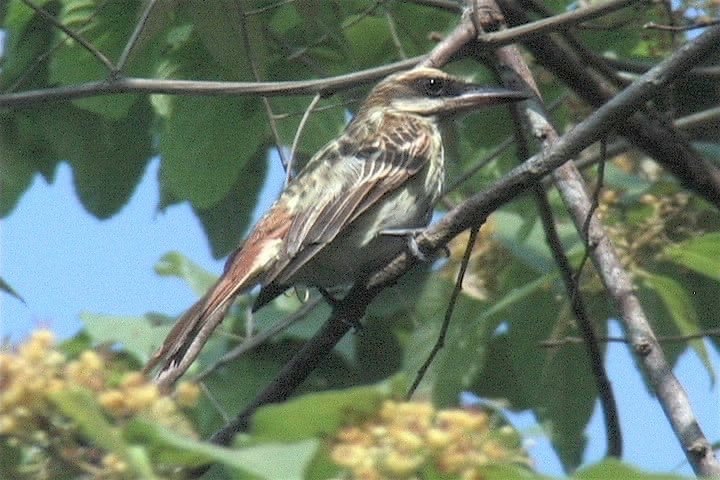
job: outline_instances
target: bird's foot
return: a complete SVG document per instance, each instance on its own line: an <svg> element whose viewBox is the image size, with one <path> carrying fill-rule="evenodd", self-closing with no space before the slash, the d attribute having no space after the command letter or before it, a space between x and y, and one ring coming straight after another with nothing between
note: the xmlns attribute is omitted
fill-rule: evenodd
<svg viewBox="0 0 720 480"><path fill-rule="evenodd" d="M422 251L416 239L416 235L424 231L424 228L408 228L406 229L388 229L380 231L380 235L397 236L406 238L409 253L419 261L422 262L429 262L434 260Z"/></svg>

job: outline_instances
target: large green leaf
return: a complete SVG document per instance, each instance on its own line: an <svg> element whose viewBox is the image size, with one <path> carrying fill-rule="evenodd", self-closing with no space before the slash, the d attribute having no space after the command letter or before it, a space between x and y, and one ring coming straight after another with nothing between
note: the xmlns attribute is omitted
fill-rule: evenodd
<svg viewBox="0 0 720 480"><path fill-rule="evenodd" d="M266 144L268 138L266 123L257 101L236 97L178 97L175 102L160 139L160 149L162 156L161 179L175 198L190 201L198 209L209 209L225 198L236 183L243 168L250 162L265 162L264 156L257 159L257 153L262 145Z"/></svg>
<svg viewBox="0 0 720 480"><path fill-rule="evenodd" d="M596 387L591 374L585 349L578 345L567 345L544 349L540 344L543 340L577 335L574 323L561 293L553 294L554 282L549 282L553 277L547 276L518 282L517 293L510 290L505 308L495 308L484 322L499 326L487 347L484 369L475 377L472 390L484 397L506 399L513 409L532 409L547 431L554 446L565 466L571 469L580 464L586 440L584 430L591 416L597 395ZM511 278L518 280L526 278L527 273L516 272ZM598 335L602 335L605 323L603 318L597 325Z"/></svg>
<svg viewBox="0 0 720 480"><path fill-rule="evenodd" d="M308 394L281 404L267 405L258 410L254 417L253 426L253 440L261 442L270 440L292 442L331 434L350 421L361 419L376 412L381 402L390 396L400 392L404 382L397 380L366 387L358 387L342 390Z"/></svg>
<svg viewBox="0 0 720 480"><path fill-rule="evenodd" d="M314 439L307 439L293 443L268 443L242 448L224 448L189 438L171 431L161 426L135 418L126 428L126 437L129 441L141 444L150 451L154 461L189 467L195 467L211 463L218 463L240 472L264 479L302 479L304 471L317 450L318 441ZM245 474L235 478L248 478Z"/></svg>
<svg viewBox="0 0 720 480"><path fill-rule="evenodd" d="M32 120L32 116L24 112L16 113L0 113L0 217L8 215L14 208L22 195L30 186L36 173L43 172L50 178L52 168L57 160L56 155Z"/></svg>
<svg viewBox="0 0 720 480"><path fill-rule="evenodd" d="M454 309L444 348L438 354L432 366L423 379L422 390L431 389L434 401L441 406L457 406L461 392L465 389L482 367L484 358L484 347L487 341L486 325L470 320L483 304L465 295L460 295ZM421 292L411 297L416 299L410 306L410 316L418 325L404 344L405 350L404 370L410 375L414 376L425 361L438 337L440 326L444 318L454 284L435 275L428 278Z"/></svg>
<svg viewBox="0 0 720 480"><path fill-rule="evenodd" d="M135 317L99 314L84 312L80 317L85 327L85 331L93 344L119 344L123 346L124 350L136 357L140 362L144 363L148 360L151 353L160 345L170 329L170 318L158 315L147 315L143 317Z"/></svg>
<svg viewBox="0 0 720 480"><path fill-rule="evenodd" d="M181 4L191 20L194 31L214 60L229 70L235 80L253 80L251 63L246 50L245 35L247 35L253 57L257 61L264 58L265 43L262 38L258 38L250 34L255 30L243 31L252 22L246 22L240 3L224 0L208 2L201 0L190 0Z"/></svg>
<svg viewBox="0 0 720 480"><path fill-rule="evenodd" d="M5 32L6 36L0 71L0 91L4 91L13 85L15 90L43 86L47 79L47 57L43 55L50 47L52 40L55 36L55 28L46 20L38 15L28 6L19 0L9 2L2 28ZM55 16L59 9L59 3L54 1L40 0L33 3L43 8L51 15Z"/></svg>
<svg viewBox="0 0 720 480"><path fill-rule="evenodd" d="M387 19L378 17L366 16L360 18L357 22L353 21L351 26L345 30L345 35L349 44L352 49L351 55L356 67L368 68L376 65L388 60L388 52L393 51L393 46L392 39Z"/></svg>
<svg viewBox="0 0 720 480"><path fill-rule="evenodd" d="M702 331L695 308L690 297L690 293L678 282L674 279L666 276L653 274L647 271L639 272L639 276L644 286L652 290L659 296L670 315L676 329L682 335L698 335ZM698 355L707 369L711 379L715 378L713 365L708 352L702 339L696 338L688 341Z"/></svg>
<svg viewBox="0 0 720 480"><path fill-rule="evenodd" d="M428 32L437 31L446 31L454 25L457 20L456 14L431 8L427 6L408 2L391 2L382 6L388 13L389 18L394 22L395 29L405 54L409 57L426 53L434 47L435 43ZM389 49L388 53L397 54L394 50Z"/></svg>
<svg viewBox="0 0 720 480"><path fill-rule="evenodd" d="M86 437L93 444L114 453L129 466L129 470L136 477L150 480L157 479L142 449L138 449L126 443L119 428L113 426L106 418L90 391L79 389L63 390L51 393L50 398L61 411L75 422Z"/></svg>
<svg viewBox="0 0 720 480"><path fill-rule="evenodd" d="M254 154L248 154L249 160L241 169L234 184L230 188L226 195L210 208L202 209L197 207L193 208L199 218L208 237L214 258L224 257L237 248L241 244L250 224L268 169L268 162L265 158L266 154L266 147L263 143Z"/></svg>
<svg viewBox="0 0 720 480"><path fill-rule="evenodd" d="M113 64L117 61L137 23L144 2L137 0L127 0L107 2L101 2L82 0L65 0L58 20L72 30L80 34L99 51L103 53ZM107 67L86 48L73 40L68 40L63 42L52 58L50 65L50 81L64 85L76 85L84 82L102 80L111 75ZM121 119L128 114L131 107L139 98L135 95L114 95L77 100L73 102L80 107L112 119ZM141 42L134 48L132 60L123 74L130 76L149 77L157 60L156 53L162 42ZM154 45L153 49L143 49L148 45ZM59 33L60 38L66 38L64 33Z"/></svg>
<svg viewBox="0 0 720 480"><path fill-rule="evenodd" d="M583 480L599 480L612 479L635 480L681 480L688 477L683 477L678 475L664 474L658 474L643 472L631 466L612 458L608 458L600 463L589 466L578 471L573 475L572 479Z"/></svg>
<svg viewBox="0 0 720 480"><path fill-rule="evenodd" d="M150 109L145 101L134 104L127 117L117 121L111 121L99 115L65 104L57 104L26 111L46 140L55 150L60 158L69 161L73 168L75 187L82 203L91 213L100 218L107 218L121 209L127 202L138 183L151 156Z"/></svg>
<svg viewBox="0 0 720 480"><path fill-rule="evenodd" d="M715 232L688 239L683 242L672 244L665 248L663 255L667 258L690 269L714 279L720 281L720 233Z"/></svg>

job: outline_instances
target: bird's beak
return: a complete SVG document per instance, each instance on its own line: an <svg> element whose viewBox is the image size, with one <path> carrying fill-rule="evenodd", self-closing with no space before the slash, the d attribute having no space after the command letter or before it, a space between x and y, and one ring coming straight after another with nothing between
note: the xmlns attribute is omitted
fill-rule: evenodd
<svg viewBox="0 0 720 480"><path fill-rule="evenodd" d="M521 91L502 88L488 87L472 84L467 84L464 92L456 96L443 98L443 102L438 105L438 114L447 113L455 113L467 111L478 108L525 100L530 96L526 93Z"/></svg>
<svg viewBox="0 0 720 480"><path fill-rule="evenodd" d="M455 91L453 95L419 98L402 98L393 100L392 105L395 109L405 112L418 114L426 116L445 116L468 111L479 108L528 99L529 95L520 91L501 88L489 87L472 84L463 84L460 92Z"/></svg>

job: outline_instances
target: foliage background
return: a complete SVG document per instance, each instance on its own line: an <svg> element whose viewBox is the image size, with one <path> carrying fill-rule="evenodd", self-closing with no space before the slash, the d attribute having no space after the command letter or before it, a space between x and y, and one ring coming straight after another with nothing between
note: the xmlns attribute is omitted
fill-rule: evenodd
<svg viewBox="0 0 720 480"><path fill-rule="evenodd" d="M39 175L51 182L57 178L61 160L71 165L76 194L86 210L98 218L109 218L123 210L155 152L163 156L157 177L157 211L167 215L190 204L209 240L209 251L221 258L244 235L271 164L277 189L278 156L266 156L274 141L260 99L117 95L3 111L1 132L3 180L0 207L10 220L30 183ZM457 308L450 339L423 388L440 405L457 405L459 392L468 389L486 397L506 400L513 411L529 409L540 419L566 467L579 465L585 441L583 431L596 403L593 384L579 346L541 350L538 341L575 334L531 201L519 200L501 211L488 225L471 280L474 287ZM407 2L295 2L248 16L245 30L236 10L218 2L213 10L194 2L164 8L147 30L155 36L141 44L128 65L128 75L164 78L252 80L251 56L261 79L286 80L331 76L427 52L433 45L428 33L451 29L457 17L450 13L427 14L425 7ZM378 382L400 371L412 376L434 336L450 287L453 259L436 274L418 271L373 305L362 334L348 339L303 388L307 391ZM717 236L703 236L709 243L691 243L694 237L717 230L717 214L693 196L675 212L683 229L662 229L667 241L634 249L636 266L651 274L641 277L642 294L661 334L694 334L714 327L718 284L702 268L716 265ZM21 90L104 79L106 73L81 45L57 45L59 33L19 2L10 2L3 13L9 35L3 60L2 87ZM625 237L635 238L664 222L657 211L681 189L668 177L647 175L639 155L631 152L609 168L607 183L621 198L608 215ZM207 383L227 412L236 412L278 370L288 355L316 330L324 315L318 311L246 357L208 377ZM191 301L161 303L166 295L154 295L145 308L164 312L128 318L126 304L133 295L122 282L111 291L119 306L82 315L87 334L95 342L121 342L140 364L168 329L169 317ZM136 22L140 4L110 1L97 10L91 2L44 2L46 8L115 59ZM634 9L604 20L613 29L583 32L584 39L596 48L639 61L661 57L674 48L667 35L643 31L636 26L647 19L663 19L662 8ZM455 178L510 132L505 113L493 112L470 117L451 133ZM320 106L335 106L312 116L298 149L302 160L337 132L356 103L343 103L363 96L363 88L322 100ZM117 278L102 259L114 250L73 254L68 271L83 270L86 284L104 284L106 278ZM289 145L308 98L271 98L272 111L294 114L278 121L281 144ZM183 278L198 292L209 280L182 256L173 254L159 262L158 274ZM489 166L448 198L451 204L500 175L516 162L509 154ZM600 330L612 312L591 277L584 286ZM290 296L257 315L256 326L263 329L298 306ZM555 198L558 225L569 250L577 261L582 249ZM220 334L201 359L201 366L210 365L235 339ZM555 115L560 124L569 125L582 115L582 107L568 99ZM210 433L222 423L217 410L205 404L200 422L202 433ZM181 242L202 244L201 233L183 227L168 242L174 251ZM713 379L709 349L712 340L689 343ZM225 322L226 329L240 335L246 333L242 307L236 318ZM713 159L715 137L711 128L703 132L703 152ZM478 73L478 64L465 62L453 67L457 73ZM560 95L560 88L549 77L544 85L548 97ZM674 360L688 347L684 342L667 347ZM31 297L7 272L2 277L23 296ZM37 229L33 234L43 243L57 231ZM33 266L64 256L45 251ZM717 100L712 87L697 108ZM705 425L712 439L717 437L717 422ZM164 280L138 286L154 292ZM696 264L681 252L691 252L702 261ZM52 291L55 283L49 281L39 287ZM242 388L226 389L242 378ZM149 262L130 270L149 270ZM414 306L400 300L418 298ZM393 27L402 48L395 46ZM37 62L48 49L54 53ZM79 286L74 295L87 296ZM491 81L486 71L479 77ZM682 250L672 245L684 241Z"/></svg>

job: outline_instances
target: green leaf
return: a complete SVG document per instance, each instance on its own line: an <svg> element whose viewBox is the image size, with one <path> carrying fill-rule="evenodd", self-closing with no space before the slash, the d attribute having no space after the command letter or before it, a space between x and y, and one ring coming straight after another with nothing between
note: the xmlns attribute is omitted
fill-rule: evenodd
<svg viewBox="0 0 720 480"><path fill-rule="evenodd" d="M493 213L491 222L495 230L495 236L507 248L512 252L515 257L541 274L555 271L556 266L547 245L547 242L541 222L533 221L528 226L528 220L517 213L501 210ZM577 236L576 231L570 223L558 223L556 227L564 245L570 245L577 244Z"/></svg>
<svg viewBox="0 0 720 480"><path fill-rule="evenodd" d="M480 311L485 304L461 294L455 306L444 347L437 355L432 366L423 380L423 389L432 386L433 401L440 406L457 406L460 392L467 388L482 368L483 363L484 349L487 342L487 324L474 321L476 312ZM405 342L404 371L409 375L414 375L426 360L439 335L439 328L444 318L454 284L446 279L433 274L423 285L423 291L411 297L417 299L412 306L411 313L403 313L411 316L417 321L418 327L412 332L412 336Z"/></svg>
<svg viewBox="0 0 720 480"><path fill-rule="evenodd" d="M137 23L144 2L137 0L129 0L106 2L98 6L97 2L89 2L85 0L66 0L58 20L73 31L81 33L84 38L113 63L117 61ZM90 81L103 80L112 74L107 67L83 46L72 40L65 40L54 54L50 64L50 82L65 85L74 85ZM124 94L76 100L72 103L84 109L117 120L127 116L131 107L141 97ZM149 77L156 60L156 53L162 44L158 42L145 42L138 43L133 51L133 56L124 74L128 76ZM148 44L155 48L144 51Z"/></svg>
<svg viewBox="0 0 720 480"><path fill-rule="evenodd" d="M457 15L452 13L409 2L392 2L383 6L394 22L397 33L406 55L409 57L426 53L436 45L428 31L447 31L457 23ZM396 51L388 49L388 53Z"/></svg>
<svg viewBox="0 0 720 480"><path fill-rule="evenodd" d="M134 317L110 315L105 315L82 312L80 318L85 326L85 331L91 339L93 344L121 344L126 351L136 357L140 362L144 363L149 359L149 355L160 345L170 330L171 325L169 317L163 317L164 322L158 326L158 315L149 315L142 317Z"/></svg>
<svg viewBox="0 0 720 480"><path fill-rule="evenodd" d="M716 280L720 280L720 254L720 233L714 232L689 239L683 242L672 244L665 248L663 255L672 261Z"/></svg>
<svg viewBox="0 0 720 480"><path fill-rule="evenodd" d="M57 162L57 155L42 135L42 131L33 122L33 115L26 112L2 112L0 116L0 217L8 215L14 208L22 195L32 184L35 174L39 172L45 174L46 178L51 176L53 168Z"/></svg>
<svg viewBox="0 0 720 480"><path fill-rule="evenodd" d="M687 290L678 282L672 278L660 275L656 275L646 271L638 272L644 286L654 291L661 299L665 307L670 314L676 328L681 335L698 335L702 330L698 320L697 313ZM713 365L708 352L702 339L696 338L689 341L689 343L698 355L707 369L711 379L715 377Z"/></svg>
<svg viewBox="0 0 720 480"><path fill-rule="evenodd" d="M656 474L643 472L616 459L608 458L600 463L584 468L576 472L572 478L579 480L599 480L612 479L635 480L681 480L688 477L683 477L678 475L664 474Z"/></svg>
<svg viewBox="0 0 720 480"><path fill-rule="evenodd" d="M207 2L203 0L190 0L181 4L191 19L195 34L199 37L202 43L217 64L222 65L230 71L234 80L251 80L252 67L246 51L244 34L243 29L248 28L250 23L245 21L242 11L238 6L226 1L219 1ZM264 44L263 39L247 38L251 43L252 53L256 59L263 58Z"/></svg>
<svg viewBox="0 0 720 480"><path fill-rule="evenodd" d="M97 446L117 454L123 459L127 458L127 445L124 441L119 431L110 424L90 391L83 389L74 389L72 390L63 390L51 393L49 397L64 414L76 422L83 434Z"/></svg>
<svg viewBox="0 0 720 480"><path fill-rule="evenodd" d="M51 43L56 34L56 28L21 1L9 2L3 26L6 36L0 71L0 91L5 91L13 85L15 90L45 86L47 78L47 67L48 61L44 54L50 49ZM52 16L56 16L59 9L59 2L40 0L33 3L43 8Z"/></svg>
<svg viewBox="0 0 720 480"><path fill-rule="evenodd" d="M155 266L155 270L158 275L165 276L174 276L186 281L198 296L204 295L207 291L217 280L217 276L212 274L193 262L182 254L178 252L169 252L164 255Z"/></svg>
<svg viewBox="0 0 720 480"><path fill-rule="evenodd" d="M293 443L268 443L237 449L224 448L189 438L171 431L164 427L139 419L133 419L126 428L126 437L129 441L143 444L151 453L153 459L158 462L194 467L216 462L236 470L258 476L265 479L301 479L305 469L315 454L319 444L318 440L310 439Z"/></svg>
<svg viewBox="0 0 720 480"><path fill-rule="evenodd" d="M377 17L367 16L361 16L359 21L351 20L352 25L345 30L345 34L348 43L351 47L352 51L350 55L356 68L366 68L380 64L388 58L388 52L394 51L390 30L386 19Z"/></svg>
<svg viewBox="0 0 720 480"><path fill-rule="evenodd" d="M1 277L0 278L0 289L23 303L26 303L24 299Z"/></svg>
<svg viewBox="0 0 720 480"><path fill-rule="evenodd" d="M267 405L259 409L254 417L252 435L256 441L279 441L292 442L326 435L334 432L349 421L363 418L376 412L382 401L394 394L400 393L400 388L404 388L400 379L366 387L358 387L342 390L308 394L280 404Z"/></svg>
<svg viewBox="0 0 720 480"><path fill-rule="evenodd" d="M48 143L55 149L59 157L69 161L73 168L75 187L82 203L91 213L100 218L106 218L117 212L126 204L142 176L145 167L152 153L149 127L151 111L145 101L134 104L127 117L117 121L111 121L101 116L64 104L56 104L27 111Z"/></svg>
<svg viewBox="0 0 720 480"><path fill-rule="evenodd" d="M59 391L50 394L50 398L61 410L67 416L76 421L83 432L99 446L111 451L121 451L126 447L118 431L113 428L106 418L89 391L81 389Z"/></svg>
<svg viewBox="0 0 720 480"><path fill-rule="evenodd" d="M585 350L580 345L566 345L544 349L539 344L544 340L577 335L576 327L561 291L553 292L555 274L534 278L528 275L528 269L515 270L507 275L515 282L507 287L507 308L494 307L489 313L479 314L483 322L502 327L495 330L487 349L482 371L474 378L471 390L482 397L506 399L514 410L532 409L540 422L545 428L564 465L571 469L580 464L586 441L584 430L592 414L597 395ZM602 334L606 322L597 324L598 335Z"/></svg>
<svg viewBox="0 0 720 480"><path fill-rule="evenodd" d="M24 454L23 449L21 446L7 440L3 439L0 442L0 478L22 478L20 472L23 466L23 461L27 458Z"/></svg>
<svg viewBox="0 0 720 480"><path fill-rule="evenodd" d="M160 140L160 149L162 156L161 178L173 196L179 200L189 199L195 208L206 209L214 206L227 196L248 162L265 162L264 156L258 158L257 153L268 137L264 120L257 101L236 97L180 97L175 99L175 103Z"/></svg>
<svg viewBox="0 0 720 480"><path fill-rule="evenodd" d="M240 245L249 226L267 173L268 163L266 159L266 146L262 144L254 155L249 155L250 159L241 169L235 183L221 200L208 209L193 208L201 222L210 242L212 253L215 258L221 258L233 251Z"/></svg>

